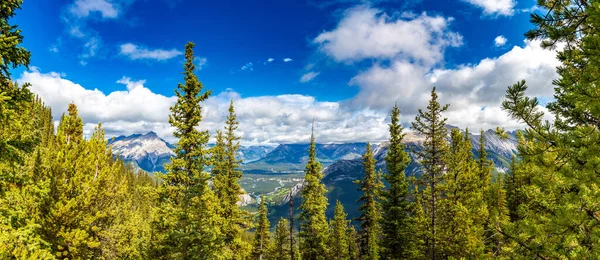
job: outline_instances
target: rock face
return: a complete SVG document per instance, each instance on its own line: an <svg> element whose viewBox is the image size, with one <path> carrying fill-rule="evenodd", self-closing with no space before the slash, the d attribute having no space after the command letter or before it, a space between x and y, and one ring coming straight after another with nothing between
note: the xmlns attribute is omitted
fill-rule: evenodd
<svg viewBox="0 0 600 260"><path fill-rule="evenodd" d="M153 131L146 134L135 134L128 136L120 136L108 141L110 146L112 146L113 154L120 156L123 160L128 161L133 163L143 170L151 173L154 172L164 172L164 164L169 162L172 155L174 155L173 146L159 137Z"/></svg>
<svg viewBox="0 0 600 260"><path fill-rule="evenodd" d="M285 195L285 196L281 201L279 204L279 205L283 205L287 204L290 200L291 198L296 197L297 194L303 189L304 183L302 182L303 183L298 183L294 186L291 189L291 197L290 194Z"/></svg>

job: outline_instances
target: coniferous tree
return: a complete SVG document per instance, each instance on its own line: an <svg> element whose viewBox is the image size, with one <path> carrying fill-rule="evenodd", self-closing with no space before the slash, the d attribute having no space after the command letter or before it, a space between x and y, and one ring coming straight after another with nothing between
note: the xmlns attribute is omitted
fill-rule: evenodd
<svg viewBox="0 0 600 260"><path fill-rule="evenodd" d="M273 242L269 250L269 255L268 259L279 260L287 260L291 259L291 250L289 236L290 235L289 230L289 225L288 220L282 217L277 223L275 229L275 233L273 238Z"/></svg>
<svg viewBox="0 0 600 260"><path fill-rule="evenodd" d="M403 143L403 128L399 120L400 114L399 108L395 105L391 112L391 123L389 124L390 142L387 154L385 158L387 165L387 173L383 176L389 185L389 189L384 190L382 206L383 214L382 222L383 238L382 242L383 246L383 256L387 259L402 259L409 258L415 249L413 238L413 229L412 220L410 215L412 206L409 197L409 184L404 172L408 166L410 159Z"/></svg>
<svg viewBox="0 0 600 260"><path fill-rule="evenodd" d="M210 91L202 92L203 87L195 74L194 56L193 52L194 44L190 42L186 46L184 70L185 84L179 84L176 91L177 101L171 109L169 120L170 124L175 128L174 135L178 140L175 150L175 156L171 160L171 164L167 165L167 174L163 176L163 180L159 192L159 205L157 218L154 222L154 254L165 257L189 259L208 258L221 254L221 235L218 227L221 220L218 214L218 204L214 194L208 185L209 175L203 171L207 163L205 147L209 138L208 131L199 131L195 128L202 120L201 102L207 99L211 93Z"/></svg>
<svg viewBox="0 0 600 260"><path fill-rule="evenodd" d="M559 258L567 256L572 258L589 259L600 257L600 249L596 246L600 240L600 228L598 220L600 215L600 208L597 203L597 199L600 195L600 187L595 164L600 159L600 130L581 117L584 108L577 105L567 110L553 110L558 120L553 124L542 122L543 113L537 109L538 104L537 99L526 97L524 93L527 89L526 82L522 81L509 88L503 106L511 116L526 123L529 127L519 139L518 149L520 160L517 167L518 177L524 179L524 183L517 191L523 194L523 200L518 207L519 219L501 232L510 241L516 244L513 249L514 255L540 259ZM567 95L577 96L579 94L569 86L562 86L563 81L558 81L556 90L557 102L569 102ZM566 60L562 65L569 69L561 71L567 77L573 77L571 69L578 73L579 68L574 68ZM583 42L594 39L594 35L589 39L583 34ZM570 60L569 53L562 53L563 57ZM600 13L594 12L595 17L600 17ZM585 80L577 84L587 84ZM598 58L589 57L591 61ZM586 85L581 88L591 87Z"/></svg>
<svg viewBox="0 0 600 260"><path fill-rule="evenodd" d="M410 258L413 259L427 259L427 251L428 247L427 242L429 238L429 224L432 222L429 222L424 210L425 206L422 199L422 194L417 183L413 191L415 200L412 211L413 213L414 232L415 248L417 249L412 252Z"/></svg>
<svg viewBox="0 0 600 260"><path fill-rule="evenodd" d="M510 221L514 222L520 219L518 211L518 206L522 203L523 199L519 190L522 184L520 179L518 176L516 158L513 154L510 167L509 172L504 175L504 182L503 182L506 195L507 206L509 213Z"/></svg>
<svg viewBox="0 0 600 260"><path fill-rule="evenodd" d="M270 234L269 231L270 225L269 221L267 217L267 208L265 202L264 197L261 197L261 202L258 213L258 224L255 233L254 237L252 255L253 259L257 259L261 260L266 257L269 247Z"/></svg>
<svg viewBox="0 0 600 260"><path fill-rule="evenodd" d="M349 221L347 219L347 215L344 211L343 205L337 200L336 205L334 212L334 217L330 224L331 230L329 237L329 247L330 255L329 259L335 259L340 260L345 259L349 259L350 256L348 251L349 247L347 233Z"/></svg>
<svg viewBox="0 0 600 260"><path fill-rule="evenodd" d="M434 87L431 93L431 99L427 107L427 111L423 112L420 108L413 124L414 129L425 137L423 144L423 149L420 151L415 151L420 160L419 162L422 168L423 173L420 181L426 183L427 187L423 192L423 200L427 200L424 211L428 216L430 224L428 225L427 254L433 259L437 259L438 253L437 245L438 239L437 228L437 204L441 194L438 185L445 170L444 157L448 149L447 136L447 130L445 126L446 119L440 114L448 109L448 105L441 106L437 100L438 96Z"/></svg>
<svg viewBox="0 0 600 260"><path fill-rule="evenodd" d="M350 223L348 230L347 229L348 247L349 259L354 260L359 260L361 259L360 252L360 247L359 243L360 239L358 234L356 231L355 226Z"/></svg>
<svg viewBox="0 0 600 260"><path fill-rule="evenodd" d="M300 215L299 219L300 223L300 252L303 259L324 259L328 255L326 246L328 237L328 226L325 214L327 206L326 190L324 186L321 182L323 175L321 169L321 165L316 158L316 147L313 129L309 151L309 158L306 166L305 173L304 186L302 190L302 202L299 207L300 211Z"/></svg>
<svg viewBox="0 0 600 260"><path fill-rule="evenodd" d="M505 256L505 251L511 250L512 244L504 238L504 236L500 233L504 227L509 224L510 220L506 197L506 193L504 189L503 178L499 178L489 186L489 192L488 204L489 218L486 226L492 236L486 234L486 238L490 241L488 244L488 249L493 257L501 257Z"/></svg>
<svg viewBox="0 0 600 260"><path fill-rule="evenodd" d="M357 220L360 221L361 251L362 258L375 260L380 258L381 242L381 226L380 222L382 218L381 213L381 191L384 185L381 179L381 171L376 171L375 166L375 162L370 143L367 143L366 151L363 157L363 163L364 175L363 179L356 182L359 186L359 190L364 194L359 198L361 214Z"/></svg>
<svg viewBox="0 0 600 260"><path fill-rule="evenodd" d="M451 130L451 146L444 159L447 166L447 170L443 177L444 181L438 186L445 196L439 200L439 241L438 245L440 252L439 257L444 257L476 259L483 257L485 248L484 239L484 225L488 217L487 207L480 181L480 171L473 157L472 148L468 130L463 134L456 128Z"/></svg>
<svg viewBox="0 0 600 260"><path fill-rule="evenodd" d="M249 253L251 244L243 240L242 236L249 223L247 223L248 216L247 212L239 208L238 204L241 196L245 193L239 183L243 172L239 169L241 161L237 158L238 154L240 137L236 136L235 130L239 127L232 100L228 109L229 113L225 128L226 132L225 139L226 146L225 163L226 181L225 183L226 191L220 200L222 204L222 208L224 223L224 228L223 232L225 236L225 243L235 253L237 258L242 258Z"/></svg>

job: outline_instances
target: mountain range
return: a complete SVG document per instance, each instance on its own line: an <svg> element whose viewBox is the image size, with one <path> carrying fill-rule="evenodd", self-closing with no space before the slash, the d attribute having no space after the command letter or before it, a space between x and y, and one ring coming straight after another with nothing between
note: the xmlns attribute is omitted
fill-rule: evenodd
<svg viewBox="0 0 600 260"><path fill-rule="evenodd" d="M280 216L284 216L288 210L286 205L290 198L294 199L295 204L300 202L303 180L302 172L307 161L309 144L281 144L277 146L242 146L239 150L238 155L244 162L241 167L244 172L244 181L242 186L249 193L244 198L243 205L256 203L255 198L264 195L272 204L273 212L270 216L275 220ZM358 205L356 201L360 195L353 181L363 177L362 156L366 149L366 143L355 143L329 144L316 144L317 158L324 166L323 172L324 176L323 181L328 191L327 195L330 202L328 212L330 216L333 212L333 206L336 200L340 200L345 206L350 217L356 217L358 213ZM165 172L164 166L174 154L173 150L174 146L159 137L153 131L146 134L136 134L128 136L120 136L108 141L114 154L148 172ZM510 138L506 139L498 137L493 130L488 130L483 133L486 140L485 148L489 157L495 164L495 174L503 172L508 168L512 156L517 150L516 132L508 132ZM406 150L411 158L411 162L406 171L407 175L420 176L418 161L415 151L422 149L423 137L408 131L403 139L406 146ZM386 142L372 146L377 168L385 171L385 158L389 144ZM468 133L476 156L480 136L475 134ZM448 130L455 127L447 125Z"/></svg>

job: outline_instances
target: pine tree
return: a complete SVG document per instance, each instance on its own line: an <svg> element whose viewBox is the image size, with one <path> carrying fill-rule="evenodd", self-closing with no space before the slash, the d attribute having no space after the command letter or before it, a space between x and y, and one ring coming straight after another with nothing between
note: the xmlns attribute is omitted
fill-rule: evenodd
<svg viewBox="0 0 600 260"><path fill-rule="evenodd" d="M171 164L167 165L167 174L163 176L163 180L159 192L159 206L157 218L154 222L154 254L165 257L186 259L209 258L220 254L220 240L221 236L218 223L222 223L217 211L219 206L214 194L207 184L209 176L203 170L207 163L205 147L209 138L208 131L199 131L195 128L202 121L202 111L200 103L209 97L210 91L202 92L203 86L194 73L195 69L193 49L195 45L191 42L186 45L184 72L185 84L179 84L176 91L177 101L171 108L170 123L175 129L174 136L179 139L175 149L175 156L171 160Z"/></svg>
<svg viewBox="0 0 600 260"><path fill-rule="evenodd" d="M439 188L445 196L439 200L439 213L438 218L439 230L438 234L440 239L438 244L439 252L439 257L444 257L476 259L483 257L485 248L484 241L484 226L488 217L488 210L479 178L481 173L476 162L473 157L472 148L468 130L463 134L456 128L451 130L451 146L444 159L448 170L443 177L444 181L440 184Z"/></svg>
<svg viewBox="0 0 600 260"><path fill-rule="evenodd" d="M288 220L282 217L277 223L274 236L273 241L269 250L269 255L268 259L277 260L290 260L291 256L290 252L291 250L289 236L290 236L289 229L289 225Z"/></svg>
<svg viewBox="0 0 600 260"><path fill-rule="evenodd" d="M587 79L577 83L577 90L562 85L564 81L557 81L556 95L558 104L573 105L573 107L562 107L566 110L551 110L557 118L553 125L542 121L543 113L539 111L537 99L524 96L527 87L524 81L519 82L508 89L503 106L513 118L518 119L528 125L519 142L518 148L520 160L517 166L519 177L525 180L523 185L517 190L525 196L518 208L518 213L521 218L502 231L503 235L516 245L513 249L514 254L521 257L546 259L559 258L594 259L600 257L600 228L598 220L600 215L600 207L597 202L600 195L600 181L597 177L597 163L600 159L600 131L593 123L580 117L584 111L592 118L594 109L589 110L578 103L569 103L569 99L578 96L579 91L592 86L597 89L596 84L587 85L588 76L595 77L591 74L580 74L580 69L573 65L567 49L558 53L563 59L564 70L559 69L559 75L573 79L575 73L582 75ZM583 31L580 37L582 43L595 39L594 34L589 39ZM591 62L585 64L594 68L594 62L598 60L596 56L588 56ZM600 17L594 7L592 13L581 14L584 16ZM566 10L558 8L552 18ZM554 26L548 30L562 31ZM557 27L567 26L556 22Z"/></svg>
<svg viewBox="0 0 600 260"><path fill-rule="evenodd" d="M359 186L359 190L364 194L359 198L361 214L357 220L360 221L361 231L360 229L362 258L375 260L380 258L381 230L380 222L382 218L381 213L381 191L384 185L381 179L381 171L375 171L375 162L370 143L367 143L365 154L363 156L363 163L364 175L363 179L356 182Z"/></svg>
<svg viewBox="0 0 600 260"><path fill-rule="evenodd" d="M354 260L359 260L361 259L360 255L360 251L359 240L360 240L359 236L354 227L354 225L350 224L347 231L348 245L348 247L349 259Z"/></svg>
<svg viewBox="0 0 600 260"><path fill-rule="evenodd" d="M269 243L270 237L269 231L270 225L269 221L267 217L267 208L265 202L264 197L261 197L261 203L259 208L258 217L258 224L255 233L254 237L252 255L253 259L257 259L261 260L265 257L268 252Z"/></svg>
<svg viewBox="0 0 600 260"><path fill-rule="evenodd" d="M387 173L383 176L389 185L389 189L384 190L382 206L383 212L382 224L383 236L382 244L384 249L383 254L386 259L405 259L409 257L411 251L415 250L413 239L413 228L410 216L412 206L409 199L409 184L404 172L410 162L410 158L405 150L405 146L402 142L404 136L403 132L403 128L399 121L400 113L399 108L395 105L391 112L391 122L389 125L390 139L390 143L387 154L385 158L387 165Z"/></svg>
<svg viewBox="0 0 600 260"><path fill-rule="evenodd" d="M415 187L413 191L414 196L415 200L412 211L413 213L414 232L413 236L415 241L415 250L412 251L409 258L412 259L427 259L427 251L428 247L427 243L429 239L429 234L428 230L430 230L429 225L431 223L428 219L424 210L425 206L423 203L422 198L423 191L420 191L418 184L415 183Z"/></svg>
<svg viewBox="0 0 600 260"><path fill-rule="evenodd" d="M443 174L445 167L443 158L447 151L448 145L446 138L447 134L447 130L445 126L446 119L440 114L448 109L448 105L441 106L437 100L438 96L434 87L431 93L431 99L425 113L420 108L413 124L414 129L425 137L423 144L423 149L420 151L416 151L416 155L421 158L419 162L422 168L423 174L421 178L428 186L422 195L428 202L424 205L428 207L425 211L429 216L430 225L428 229L429 236L426 242L429 248L426 250L432 259L437 259L438 251L436 245L438 241L437 228L437 203L440 196L440 191L437 186Z"/></svg>
<svg viewBox="0 0 600 260"><path fill-rule="evenodd" d="M241 196L245 193L239 183L242 176L241 170L239 169L241 161L237 157L240 144L238 140L240 139L235 132L238 127L238 123L234 108L233 101L231 101L225 129L226 133L225 137L226 149L224 169L226 178L225 185L225 191L222 198L218 198L221 204L223 214L225 243L235 254L237 258L242 258L250 252L250 244L243 240L242 236L249 223L247 223L248 213L240 209L238 205Z"/></svg>
<svg viewBox="0 0 600 260"><path fill-rule="evenodd" d="M323 175L321 169L321 165L316 158L316 147L313 129L309 151L309 157L305 171L304 187L302 191L302 202L299 207L300 211L300 215L299 219L300 223L300 252L303 259L324 259L328 254L326 246L327 242L328 228L325 212L327 205L326 190L324 186L321 182Z"/></svg>
<svg viewBox="0 0 600 260"><path fill-rule="evenodd" d="M334 212L334 217L330 224L331 228L329 245L330 255L329 259L335 259L340 260L345 259L349 259L350 256L348 251L349 247L347 233L349 222L347 219L347 215L344 211L343 205L337 200L336 205Z"/></svg>
<svg viewBox="0 0 600 260"><path fill-rule="evenodd" d="M509 213L510 221L514 222L520 219L518 211L518 206L522 203L523 199L521 194L519 190L522 185L517 169L516 156L513 155L510 166L509 171L504 176L504 182L503 182L506 195L507 206Z"/></svg>
<svg viewBox="0 0 600 260"><path fill-rule="evenodd" d="M488 246L493 256L498 257L504 256L506 250L512 246L504 237L501 233L504 227L508 225L510 221L508 208L507 205L506 195L502 178L499 178L489 186L489 202L488 206L489 216L488 224L486 226L492 235L486 235L486 239L490 241Z"/></svg>

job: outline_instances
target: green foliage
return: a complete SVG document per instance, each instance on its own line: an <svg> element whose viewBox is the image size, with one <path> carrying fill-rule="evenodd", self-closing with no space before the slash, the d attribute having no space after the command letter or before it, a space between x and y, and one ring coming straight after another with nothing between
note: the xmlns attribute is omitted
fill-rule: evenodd
<svg viewBox="0 0 600 260"><path fill-rule="evenodd" d="M257 227L255 231L254 237L253 244L252 258L262 260L267 254L269 250L269 245L270 235L269 231L270 225L269 221L267 217L267 208L265 202L265 200L261 198L261 202L258 213L258 222Z"/></svg>
<svg viewBox="0 0 600 260"><path fill-rule="evenodd" d="M349 222L347 219L347 215L344 211L343 205L337 200L334 214L334 218L330 222L331 229L329 236L329 252L330 254L329 259L335 259L340 260L345 259L349 259L349 238L346 233L347 233Z"/></svg>
<svg viewBox="0 0 600 260"><path fill-rule="evenodd" d="M482 258L484 251L484 224L488 217L488 213L484 196L486 191L481 188L480 174L481 170L473 158L471 142L468 131L463 135L458 129L451 129L451 147L445 158L447 170L443 177L444 181L439 187L445 196L440 198L439 231L439 249L444 256L450 256L456 258L468 258L473 259Z"/></svg>
<svg viewBox="0 0 600 260"><path fill-rule="evenodd" d="M402 142L404 137L403 128L399 120L400 114L400 109L395 105L391 112L391 122L389 125L390 139L390 143L387 154L385 158L387 165L387 173L383 176L389 185L389 189L383 191L382 195L384 199L382 203L383 216L381 225L383 232L383 238L382 242L383 250L383 256L387 259L404 259L409 258L416 248L414 243L413 228L411 214L412 204L409 197L409 184L405 174L405 170L410 162L410 158Z"/></svg>
<svg viewBox="0 0 600 260"><path fill-rule="evenodd" d="M170 124L175 128L174 135L179 140L175 149L175 156L171 160L171 164L166 167L168 172L162 176L163 180L158 193L158 207L155 212L156 216L153 233L153 255L171 258L196 259L217 257L221 252L222 244L222 236L220 226L222 219L218 213L219 209L219 204L214 193L207 183L209 176L203 169L207 164L206 151L205 147L209 138L208 131L198 131L195 127L202 121L202 111L200 103L209 97L210 91L202 92L203 87L195 74L194 56L193 52L194 44L190 42L186 46L186 61L184 65L185 84L179 84L176 91L177 101L171 108L169 119Z"/></svg>
<svg viewBox="0 0 600 260"><path fill-rule="evenodd" d="M353 260L357 260L361 259L360 256L360 248L359 243L360 239L359 236L354 227L354 225L350 224L346 233L348 238L348 247L349 259Z"/></svg>
<svg viewBox="0 0 600 260"><path fill-rule="evenodd" d="M427 185L422 195L424 211L428 216L430 223L427 227L428 236L425 242L427 245L427 255L430 255L433 259L437 258L439 249L436 248L438 242L437 225L437 206L438 200L441 196L441 190L437 187L442 178L445 168L444 157L448 151L447 132L445 125L446 119L440 113L446 111L449 105L441 106L437 100L438 96L434 87L431 93L431 99L425 113L420 108L413 124L414 129L425 137L423 144L423 149L420 151L415 151L420 160L419 162L423 172L422 176L419 182Z"/></svg>
<svg viewBox="0 0 600 260"><path fill-rule="evenodd" d="M239 169L241 161L236 158L239 148L239 138L235 134L238 124L232 100L231 101L225 129L226 133L225 138L220 130L217 132L216 143L212 150L212 157L211 159L213 167L212 171L213 187L217 200L220 204L219 213L222 219L221 227L224 238L225 250L222 254L226 258L243 258L249 254L252 246L241 237L250 224L248 220L249 213L239 208L237 204L244 192L239 182L242 177L242 173Z"/></svg>
<svg viewBox="0 0 600 260"><path fill-rule="evenodd" d="M367 143L366 151L363 157L364 178L355 182L359 185L359 189L364 194L359 198L361 214L357 220L360 222L360 235L361 253L362 259L370 259L375 260L380 258L381 244L381 223L382 218L381 211L381 191L384 187L381 177L381 171L376 172L375 167L375 162L370 143Z"/></svg>
<svg viewBox="0 0 600 260"><path fill-rule="evenodd" d="M275 233L273 239L273 241L270 246L269 250L268 259L277 260L287 260L291 259L290 237L289 222L284 218L280 218L275 228Z"/></svg>
<svg viewBox="0 0 600 260"><path fill-rule="evenodd" d="M302 191L302 202L299 207L300 211L299 222L300 220L300 252L302 255L302 259L325 259L328 254L327 248L328 232L328 226L325 214L327 206L326 190L324 186L321 182L323 175L321 169L321 165L316 159L316 147L314 133L311 136L311 142L309 150L309 158L306 166L304 183L304 187Z"/></svg>

